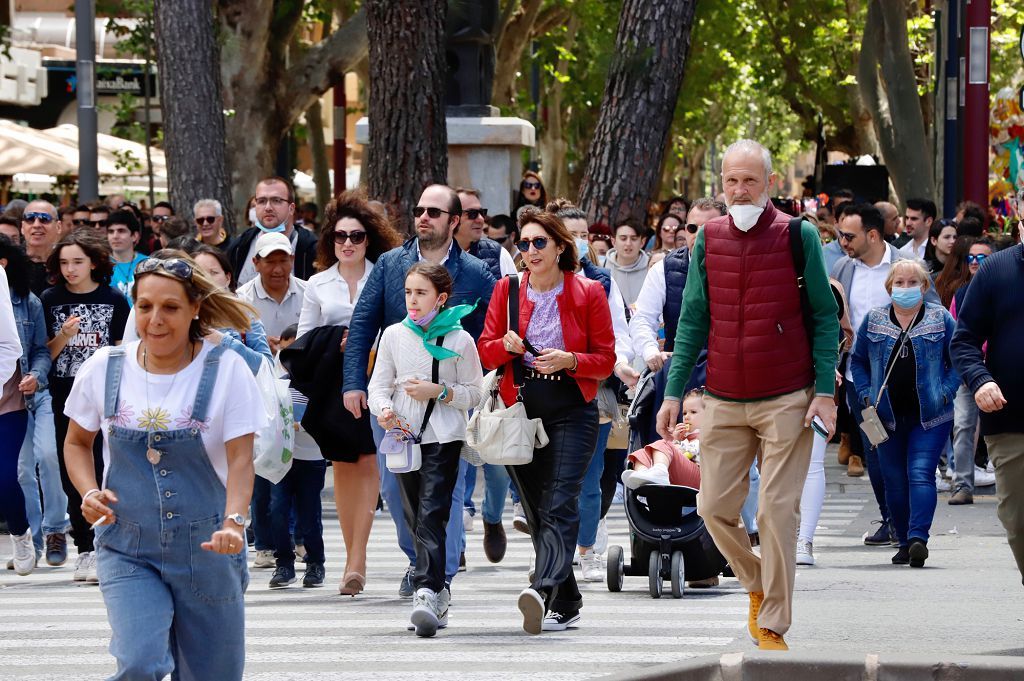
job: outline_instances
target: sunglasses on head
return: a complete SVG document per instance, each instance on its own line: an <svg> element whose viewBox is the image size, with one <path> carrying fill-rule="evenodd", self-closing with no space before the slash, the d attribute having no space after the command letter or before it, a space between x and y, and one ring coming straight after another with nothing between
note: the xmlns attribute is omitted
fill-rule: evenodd
<svg viewBox="0 0 1024 681"><path fill-rule="evenodd" d="M149 258L140 262L135 269L136 278L140 275L151 273L159 269L164 271L176 278L182 281L191 281L193 273L193 269L191 265L183 260L176 258L168 259Z"/></svg>
<svg viewBox="0 0 1024 681"><path fill-rule="evenodd" d="M529 241L525 239L519 241L515 244L518 250L523 253L527 253L531 245L537 250L540 251L545 249L549 242L549 238L545 237L537 237Z"/></svg>
<svg viewBox="0 0 1024 681"><path fill-rule="evenodd" d="M985 254L969 254L965 257L968 264L982 264L988 256Z"/></svg>
<svg viewBox="0 0 1024 681"><path fill-rule="evenodd" d="M216 216L206 216L195 218L195 222L197 226L208 225L212 225L216 222L217 218Z"/></svg>
<svg viewBox="0 0 1024 681"><path fill-rule="evenodd" d="M438 219L442 214L452 214L448 211L433 207L416 206L412 210L414 217L419 218L426 212L431 219Z"/></svg>
<svg viewBox="0 0 1024 681"><path fill-rule="evenodd" d="M541 189L541 183L537 181L533 181L527 180L522 183L523 189Z"/></svg>
<svg viewBox="0 0 1024 681"><path fill-rule="evenodd" d="M105 219L101 220L88 220L88 224L95 228L104 227L108 226L109 221Z"/></svg>
<svg viewBox="0 0 1024 681"><path fill-rule="evenodd" d="M343 245L346 241L350 241L354 245L358 245L364 242L367 237L367 233L364 231L358 231L348 232L341 230L337 230L333 232L334 242L338 245Z"/></svg>
<svg viewBox="0 0 1024 681"><path fill-rule="evenodd" d="M468 209L463 211L463 213L467 218L471 220L475 220L479 217L486 217L487 215L488 209L484 208L477 209Z"/></svg>
<svg viewBox="0 0 1024 681"><path fill-rule="evenodd" d="M31 223L37 221L45 225L52 223L54 219L50 214L42 212L28 212L23 214L22 219L24 222Z"/></svg>

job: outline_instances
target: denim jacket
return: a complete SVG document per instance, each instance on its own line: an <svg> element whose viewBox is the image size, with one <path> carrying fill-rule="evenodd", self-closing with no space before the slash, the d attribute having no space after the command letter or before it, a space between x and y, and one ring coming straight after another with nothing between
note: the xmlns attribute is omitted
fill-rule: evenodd
<svg viewBox="0 0 1024 681"><path fill-rule="evenodd" d="M950 349L955 323L950 314L940 305L926 302L924 317L910 332L909 337L915 356L916 384L920 407L920 423L923 428L928 429L952 420L954 398L960 383L959 375L952 365ZM890 305L871 310L861 325L851 359L851 371L859 402L854 408L863 408L866 399L873 404L878 395L890 358L903 330L890 319ZM887 391L876 406L879 417L889 430L895 429L895 418Z"/></svg>
<svg viewBox="0 0 1024 681"><path fill-rule="evenodd" d="M36 378L38 383L37 392L45 390L48 385L48 375L51 365L51 360L47 342L47 336L42 305L38 297L30 292L27 297L23 297L12 291L11 300L23 352L19 362L19 368L23 378L31 372ZM28 409L33 409L33 396L25 395L25 404Z"/></svg>

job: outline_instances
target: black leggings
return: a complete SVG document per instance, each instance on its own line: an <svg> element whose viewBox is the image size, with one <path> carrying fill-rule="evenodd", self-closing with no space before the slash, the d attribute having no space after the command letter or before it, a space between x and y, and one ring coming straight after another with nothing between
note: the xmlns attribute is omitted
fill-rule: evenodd
<svg viewBox="0 0 1024 681"><path fill-rule="evenodd" d="M62 484L68 499L68 512L70 520L72 537L79 554L94 551L94 532L84 517L81 510L82 498L69 477L65 460L64 446L68 431L70 419L63 413L68 393L62 391L51 384L51 391L59 467ZM102 487L104 465L102 452L103 444L102 433L98 433L93 444L94 468L98 487Z"/></svg>

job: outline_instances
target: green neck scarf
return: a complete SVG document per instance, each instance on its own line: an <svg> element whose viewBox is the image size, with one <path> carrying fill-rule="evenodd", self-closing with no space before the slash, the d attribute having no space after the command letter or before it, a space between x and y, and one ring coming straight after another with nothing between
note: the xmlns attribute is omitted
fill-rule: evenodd
<svg viewBox="0 0 1024 681"><path fill-rule="evenodd" d="M426 330L417 325L407 316L402 323L420 337L428 353L438 361L462 356L458 353L429 341L447 334L462 329L460 320L474 311L479 301L472 304L463 304L442 310L431 322Z"/></svg>

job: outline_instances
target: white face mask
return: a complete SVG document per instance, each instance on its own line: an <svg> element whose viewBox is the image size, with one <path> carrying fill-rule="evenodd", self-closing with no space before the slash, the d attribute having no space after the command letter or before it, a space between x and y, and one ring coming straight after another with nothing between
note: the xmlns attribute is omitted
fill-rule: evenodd
<svg viewBox="0 0 1024 681"><path fill-rule="evenodd" d="M736 227L745 232L754 227L764 210L764 207L752 204L735 204L727 209Z"/></svg>

